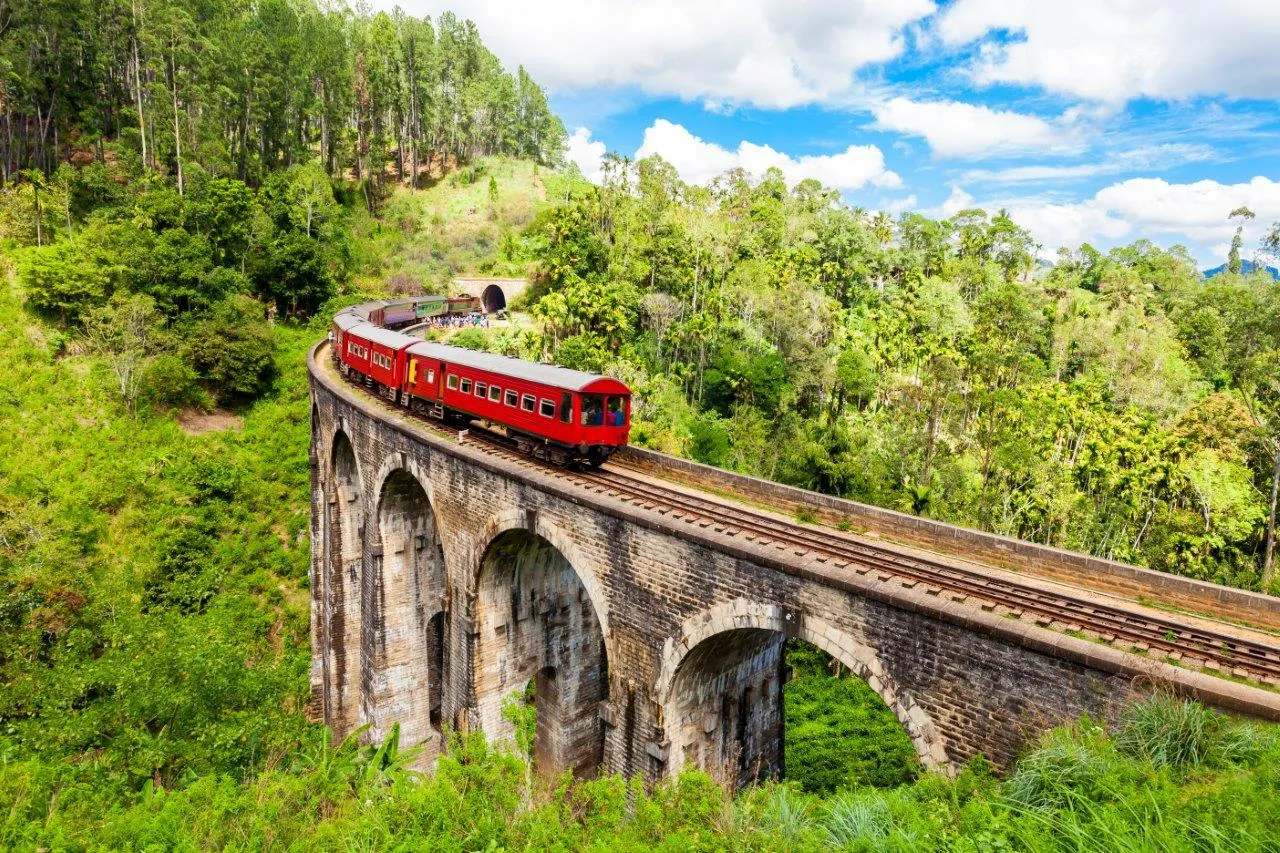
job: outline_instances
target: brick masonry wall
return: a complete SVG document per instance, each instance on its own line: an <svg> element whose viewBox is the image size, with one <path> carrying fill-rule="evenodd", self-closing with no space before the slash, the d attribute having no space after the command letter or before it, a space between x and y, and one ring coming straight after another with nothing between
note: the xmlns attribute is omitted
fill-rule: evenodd
<svg viewBox="0 0 1280 853"><path fill-rule="evenodd" d="M322 494L334 476L326 461L340 430L355 447L365 517L373 517L388 477L411 477L422 487L442 561L439 607L444 623L444 672L424 676L439 683L443 721L461 728L480 728L493 738L506 733L493 710L533 667L555 666L566 741L553 747L562 762L580 769L588 754L599 755L605 769L656 778L673 772L696 751L702 764L726 758L705 748L709 710L739 703L749 686L754 707L740 741L747 744L745 765L780 766L781 718L776 691L765 705L766 672L778 670L777 654L758 646L760 630L805 639L832 654L869 683L904 724L925 764L946 768L979 752L1006 764L1035 732L1085 713L1109 720L1130 697L1163 682L1223 707L1261 715L1280 715L1280 697L998 617L803 557L660 516L606 496L583 492L541 471L499 460L471 445L424 431L404 415L343 385L325 363L312 363L316 489ZM378 631L365 629L359 655L370 685L379 685L383 728L391 710L415 708L413 698L384 698L431 691L418 670L393 668L379 646ZM536 588L558 601L556 621L533 614L519 630L518 651L498 665L496 613ZM410 644L426 623L414 598L365 596L364 621ZM504 572L482 571L495 543L520 537L527 546L490 563L506 563ZM595 703L584 701L600 668L597 638L603 641L607 679ZM381 573L375 544L366 530L364 572ZM323 578L313 576L313 607L324 611ZM717 655L692 652L708 640L716 642ZM391 586L369 578L365 590ZM312 526L322 538L332 533L321 523ZM313 511L324 513L321 501L313 496ZM741 729L730 708L728 723Z"/></svg>

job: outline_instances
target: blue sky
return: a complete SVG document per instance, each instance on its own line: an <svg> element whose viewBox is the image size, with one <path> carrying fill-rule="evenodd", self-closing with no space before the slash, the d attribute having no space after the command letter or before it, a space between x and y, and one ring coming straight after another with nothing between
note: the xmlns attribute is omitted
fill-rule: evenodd
<svg viewBox="0 0 1280 853"><path fill-rule="evenodd" d="M572 136L568 155L591 177L606 150L632 157L661 153L691 182L702 183L739 164L754 172L778 165L792 181L812 176L840 190L847 203L871 209L945 216L963 207L1008 208L1043 244L1043 255L1087 241L1103 248L1145 237L1163 245L1182 242L1207 267L1222 261L1234 227L1226 215L1242 204L1258 213L1246 231L1246 255L1280 213L1280 3L1275 0L972 0L736 0L732 3L685 0L550 0L530 5L501 0L460 0L450 5L414 0L399 4L414 14L435 16L446 8L475 21L486 42L510 68L522 63L545 86Z"/></svg>

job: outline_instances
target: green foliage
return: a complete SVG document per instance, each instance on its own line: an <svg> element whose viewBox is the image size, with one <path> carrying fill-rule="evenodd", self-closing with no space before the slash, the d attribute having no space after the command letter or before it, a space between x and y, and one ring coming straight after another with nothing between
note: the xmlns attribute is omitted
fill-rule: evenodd
<svg viewBox="0 0 1280 853"><path fill-rule="evenodd" d="M322 246L317 241L303 233L283 231L266 246L254 264L252 276L256 289L274 303L280 314L312 313L335 294L335 282Z"/></svg>
<svg viewBox="0 0 1280 853"><path fill-rule="evenodd" d="M50 340L7 292L0 297L0 328L5 360L16 367L5 386L14 396L0 440L0 643L6 652L0 662L0 765L25 764L6 780L94 792L90 814L101 814L105 804L135 797L146 779L167 788L194 774L243 774L299 736L307 665L306 548L307 428L303 358L315 331L273 329L287 352L289 385L246 412L243 432L188 436L166 416L142 406L134 418L122 417L130 400L119 391L122 380L150 395L185 366L168 351L152 356L168 337L146 296L117 300L85 324L93 347L79 347L55 360ZM10 788L4 799L18 803L27 795Z"/></svg>
<svg viewBox="0 0 1280 853"><path fill-rule="evenodd" d="M1116 740L1117 749L1158 767L1184 769L1205 766L1221 766L1229 757L1226 746L1228 727L1224 718L1194 701L1159 695L1153 700L1131 708L1122 720Z"/></svg>
<svg viewBox="0 0 1280 853"><path fill-rule="evenodd" d="M48 245L27 249L19 259L20 278L29 302L34 308L55 315L64 323L75 323L91 307L101 303L108 291L109 276L92 258L88 257L74 244L67 240Z"/></svg>
<svg viewBox="0 0 1280 853"><path fill-rule="evenodd" d="M264 392L269 386L276 372L276 337L264 317L262 305L249 297L238 294L220 302L206 315L194 319L182 327L182 338L188 359L201 379L223 400L251 399Z"/></svg>
<svg viewBox="0 0 1280 853"><path fill-rule="evenodd" d="M536 271L528 302L555 361L625 377L637 394L633 441L760 476L999 533L1257 590L1276 578L1274 516L1269 499L1280 459L1279 292L1266 278L1221 277L1204 284L1183 247L1162 249L1143 239L1104 254L1086 245L1033 274L1031 237L1003 211L966 210L943 222L908 213L898 221L840 206L816 181L788 188L780 173L725 175L708 187L685 186L671 166L654 156L638 162L610 161L600 187L571 186L562 203L538 213L521 242ZM1235 401L1235 422L1255 437L1219 447L1214 437L1189 428L1212 392Z"/></svg>
<svg viewBox="0 0 1280 853"><path fill-rule="evenodd" d="M478 351L487 351L491 348L488 334L482 329L472 327L463 329L449 339L450 345Z"/></svg>
<svg viewBox="0 0 1280 853"><path fill-rule="evenodd" d="M918 775L919 767L912 741L893 713L863 680L839 666L832 658L809 644L793 640L788 643L787 662L793 674L784 691L786 721L784 731L788 779L810 793L827 793L864 786L893 787L908 783Z"/></svg>

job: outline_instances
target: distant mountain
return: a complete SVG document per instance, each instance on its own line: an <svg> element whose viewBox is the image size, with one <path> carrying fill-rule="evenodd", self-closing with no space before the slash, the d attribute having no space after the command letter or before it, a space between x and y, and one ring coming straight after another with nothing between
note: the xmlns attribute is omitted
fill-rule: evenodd
<svg viewBox="0 0 1280 853"><path fill-rule="evenodd" d="M1272 266L1255 264L1255 262L1248 260L1242 260L1241 267L1243 274L1249 274L1257 270L1261 270L1270 274L1273 279L1280 280L1280 270ZM1227 263L1214 268L1205 270L1202 273L1205 279L1227 272Z"/></svg>

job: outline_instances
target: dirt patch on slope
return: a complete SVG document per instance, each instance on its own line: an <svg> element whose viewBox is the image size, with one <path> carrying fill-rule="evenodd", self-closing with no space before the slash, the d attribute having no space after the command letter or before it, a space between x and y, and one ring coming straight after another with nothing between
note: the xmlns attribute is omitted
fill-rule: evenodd
<svg viewBox="0 0 1280 853"><path fill-rule="evenodd" d="M211 414L194 409L185 409L177 417L178 424L188 435L198 435L212 431L239 430L243 425L243 417L216 408Z"/></svg>

